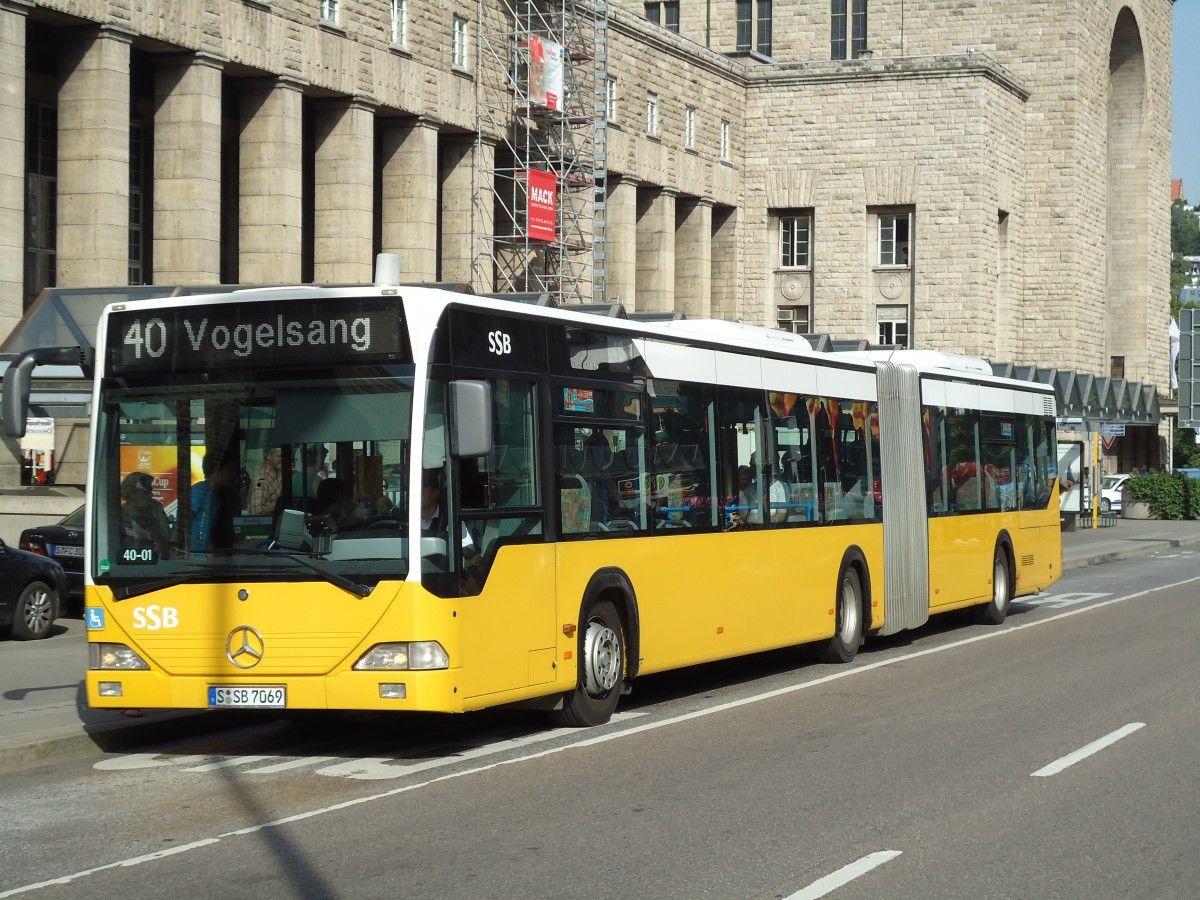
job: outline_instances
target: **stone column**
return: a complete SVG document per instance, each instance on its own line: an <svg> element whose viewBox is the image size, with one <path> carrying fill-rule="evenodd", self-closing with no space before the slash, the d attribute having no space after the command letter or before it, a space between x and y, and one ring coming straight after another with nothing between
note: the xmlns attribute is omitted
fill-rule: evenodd
<svg viewBox="0 0 1200 900"><path fill-rule="evenodd" d="M26 64L26 19L28 8L25 4L0 0L0 343L6 338L23 314L25 207L25 185L24 181L26 144L25 72Z"/></svg>
<svg viewBox="0 0 1200 900"><path fill-rule="evenodd" d="M156 111L154 121L154 220L153 224L154 266L151 282L158 284L214 284L220 282L222 75L223 62L205 53L164 58L155 72Z"/></svg>
<svg viewBox="0 0 1200 900"><path fill-rule="evenodd" d="M241 80L241 117L239 228L239 280L243 283L295 283L301 279L303 192L302 162L303 130L302 85L296 81L270 78Z"/></svg>
<svg viewBox="0 0 1200 900"><path fill-rule="evenodd" d="M437 280L438 168L438 133L436 124L426 119L418 119L407 124L382 124L382 250L399 254L401 258L401 281L433 281Z"/></svg>
<svg viewBox="0 0 1200 900"><path fill-rule="evenodd" d="M714 209L712 216L713 226L710 248L712 262L710 315L715 318L737 319L738 252L737 235L737 211L729 206Z"/></svg>
<svg viewBox="0 0 1200 900"><path fill-rule="evenodd" d="M442 191L441 214L442 255L439 276L442 281L468 283L481 291L493 291L495 281L490 260L479 257L479 271L474 270L478 254L483 252L482 236L491 234L494 218L490 201L483 208L476 208L474 201L478 171L491 171L496 147L486 140L452 140L443 143L440 154Z"/></svg>
<svg viewBox="0 0 1200 900"><path fill-rule="evenodd" d="M606 213L605 252L607 301L622 303L628 313L637 311L637 180L626 176L616 178L610 175Z"/></svg>
<svg viewBox="0 0 1200 900"><path fill-rule="evenodd" d="M663 188L639 191L637 231L637 310L644 312L674 312L675 262L675 218L676 196L673 191Z"/></svg>
<svg viewBox="0 0 1200 900"><path fill-rule="evenodd" d="M685 203L677 204L678 222L676 233L676 260L674 294L674 308L692 318L711 318L712 248L712 217L713 203L711 199L699 198Z"/></svg>
<svg viewBox="0 0 1200 900"><path fill-rule="evenodd" d="M456 139L442 141L439 154L440 180L442 185L440 214L442 251L439 263L439 279L443 281L469 283L471 279L472 250L471 227L473 204L472 196L473 180L473 143L467 140Z"/></svg>
<svg viewBox="0 0 1200 900"><path fill-rule="evenodd" d="M314 204L314 274L316 283L370 283L373 279L374 125L374 105L357 99L322 102L317 113L316 130Z"/></svg>
<svg viewBox="0 0 1200 900"><path fill-rule="evenodd" d="M59 109L56 252L57 284L62 287L127 285L128 281L129 200L130 192L130 36L107 26L64 39L61 52L62 82L59 94Z"/></svg>

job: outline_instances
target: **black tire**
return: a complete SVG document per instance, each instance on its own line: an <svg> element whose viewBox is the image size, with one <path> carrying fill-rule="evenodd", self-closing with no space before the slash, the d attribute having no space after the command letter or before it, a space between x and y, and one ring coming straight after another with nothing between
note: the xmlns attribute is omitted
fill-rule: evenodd
<svg viewBox="0 0 1200 900"><path fill-rule="evenodd" d="M58 599L54 590L43 582L35 581L25 587L17 602L12 627L12 637L17 640L35 640L47 637L56 618L58 607Z"/></svg>
<svg viewBox="0 0 1200 900"><path fill-rule="evenodd" d="M578 673L577 687L565 699L563 709L551 711L551 719L558 725L568 727L588 727L601 725L609 721L616 707L623 688L625 670L625 639L621 622L613 604L605 599L592 604L583 620L577 651Z"/></svg>
<svg viewBox="0 0 1200 900"><path fill-rule="evenodd" d="M1104 513L1108 513L1111 508L1111 501L1105 497L1100 500L1100 512Z"/></svg>
<svg viewBox="0 0 1200 900"><path fill-rule="evenodd" d="M836 601L836 631L830 639L819 646L818 654L821 661L831 663L848 663L854 659L863 640L863 596L862 583L857 567L849 563L844 563L838 581Z"/></svg>
<svg viewBox="0 0 1200 900"><path fill-rule="evenodd" d="M1004 622L1013 597L1013 582L1007 554L1003 546L999 544L995 550L993 564L993 597L986 603L972 608L972 618L976 624L998 625Z"/></svg>

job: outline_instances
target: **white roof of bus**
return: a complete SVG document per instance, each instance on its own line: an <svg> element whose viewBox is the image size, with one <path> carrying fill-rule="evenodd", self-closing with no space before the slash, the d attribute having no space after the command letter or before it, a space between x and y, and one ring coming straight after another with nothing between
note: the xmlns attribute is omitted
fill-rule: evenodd
<svg viewBox="0 0 1200 900"><path fill-rule="evenodd" d="M884 350L850 351L845 355L861 356L872 360L908 365L920 371L939 370L961 373L965 372L990 376L994 374L989 363L981 358L928 349L907 349L903 350Z"/></svg>

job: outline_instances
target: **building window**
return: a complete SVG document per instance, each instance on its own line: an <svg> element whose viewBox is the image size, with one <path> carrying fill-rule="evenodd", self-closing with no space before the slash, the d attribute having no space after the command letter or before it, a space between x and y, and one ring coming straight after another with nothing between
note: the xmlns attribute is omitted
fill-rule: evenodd
<svg viewBox="0 0 1200 900"><path fill-rule="evenodd" d="M752 46L753 21L751 15L752 9L751 0L736 0L736 51L741 52L748 52Z"/></svg>
<svg viewBox="0 0 1200 900"><path fill-rule="evenodd" d="M407 0L391 0L391 43L400 47L407 46Z"/></svg>
<svg viewBox="0 0 1200 900"><path fill-rule="evenodd" d="M678 34L680 30L679 7L679 0L655 0L644 3L645 18L651 22L662 25L672 32Z"/></svg>
<svg viewBox="0 0 1200 900"><path fill-rule="evenodd" d="M885 346L889 345L904 348L908 347L909 330L908 323L908 307L903 305L882 305L877 308L878 336L878 343Z"/></svg>
<svg viewBox="0 0 1200 900"><path fill-rule="evenodd" d="M610 76L606 80L605 109L607 121L611 123L616 121L617 115L617 98L616 79Z"/></svg>
<svg viewBox="0 0 1200 900"><path fill-rule="evenodd" d="M747 52L754 50L768 57L772 51L772 0L736 0L735 14L736 30L736 51Z"/></svg>
<svg viewBox="0 0 1200 900"><path fill-rule="evenodd" d="M811 264L811 215L791 212L779 214L780 230L780 251L779 264L781 268L809 268Z"/></svg>
<svg viewBox="0 0 1200 900"><path fill-rule="evenodd" d="M320 5L320 20L326 23L333 24L337 24L338 4L338 0L321 0Z"/></svg>
<svg viewBox="0 0 1200 900"><path fill-rule="evenodd" d="M696 109L693 107L688 107L685 111L684 134L684 145L686 149L694 149L695 143L695 123Z"/></svg>
<svg viewBox="0 0 1200 900"><path fill-rule="evenodd" d="M1125 377L1125 356L1110 356L1110 377L1119 379Z"/></svg>
<svg viewBox="0 0 1200 900"><path fill-rule="evenodd" d="M879 224L878 261L879 266L896 266L907 267L911 265L910 256L910 229L911 215L908 211L897 213L880 213L878 217Z"/></svg>
<svg viewBox="0 0 1200 900"><path fill-rule="evenodd" d="M757 52L766 56L770 56L772 51L772 0L757 0L756 31L756 40L755 44Z"/></svg>
<svg viewBox="0 0 1200 900"><path fill-rule="evenodd" d="M658 128L657 95L652 92L647 94L646 109L646 133L651 136L657 136Z"/></svg>
<svg viewBox="0 0 1200 900"><path fill-rule="evenodd" d="M452 63L454 67L462 69L467 68L467 20L456 15L452 20Z"/></svg>
<svg viewBox="0 0 1200 900"><path fill-rule="evenodd" d="M831 58L836 60L857 58L859 52L867 48L867 0L831 0Z"/></svg>
<svg viewBox="0 0 1200 900"><path fill-rule="evenodd" d="M27 106L26 123L25 267L23 293L24 308L28 308L44 287L56 284L56 237L57 110L53 107L31 101Z"/></svg>
<svg viewBox="0 0 1200 900"><path fill-rule="evenodd" d="M779 306L776 316L778 327L783 330L798 334L807 334L811 332L811 327L809 306L805 305Z"/></svg>
<svg viewBox="0 0 1200 900"><path fill-rule="evenodd" d="M722 120L719 133L719 158L723 161L729 161L731 157L730 134L730 122L727 120Z"/></svg>

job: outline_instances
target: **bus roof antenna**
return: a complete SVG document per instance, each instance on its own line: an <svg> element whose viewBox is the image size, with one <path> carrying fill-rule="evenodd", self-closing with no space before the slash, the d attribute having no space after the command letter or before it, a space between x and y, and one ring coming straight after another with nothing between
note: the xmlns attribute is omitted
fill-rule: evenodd
<svg viewBox="0 0 1200 900"><path fill-rule="evenodd" d="M375 284L381 286L394 286L399 284L400 276L400 258L398 254L389 252L382 252L377 255L375 273Z"/></svg>

